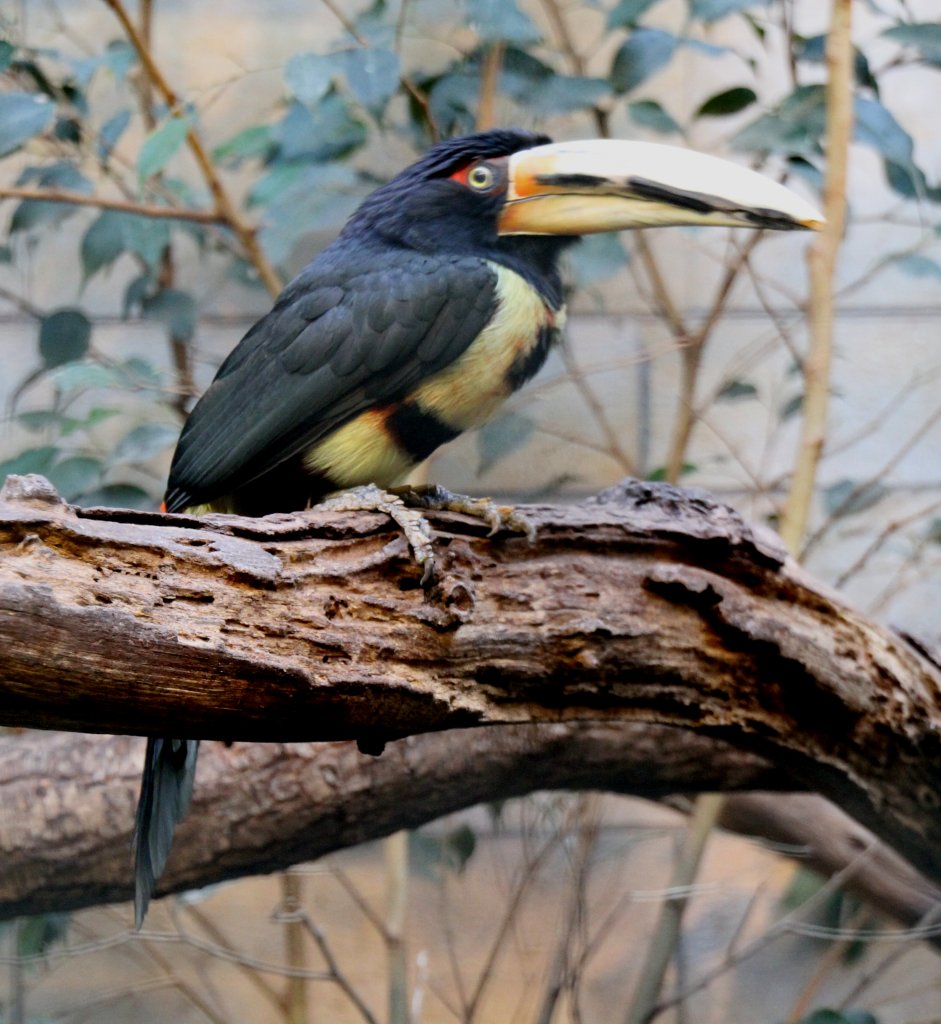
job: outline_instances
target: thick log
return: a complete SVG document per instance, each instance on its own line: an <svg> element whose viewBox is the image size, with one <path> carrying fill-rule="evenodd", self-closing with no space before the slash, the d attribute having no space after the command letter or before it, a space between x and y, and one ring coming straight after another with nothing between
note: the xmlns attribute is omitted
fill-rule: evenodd
<svg viewBox="0 0 941 1024"><path fill-rule="evenodd" d="M848 874L844 887L909 928L941 899L941 892L844 813L813 794L735 791L785 787L791 782L766 761L691 731L630 723L511 726L417 736L393 742L380 759L360 754L353 743L205 745L199 764L193 811L181 826L160 892L174 892L241 876L281 869L484 801L503 800L539 789L600 790L655 798L710 789L728 792L720 822L725 828L786 845L800 861L825 875ZM29 734L0 739L0 804L4 809L4 826L0 831L0 919L52 910L65 910L131 898L131 834L143 746L139 739L61 734Z"/></svg>
<svg viewBox="0 0 941 1024"><path fill-rule="evenodd" d="M69 509L43 486L28 480L7 486L0 502L0 714L6 724L99 731L284 741L353 738L369 745L420 732L488 724L565 721L644 721L689 728L765 757L805 787L822 792L907 856L935 881L941 876L941 672L911 644L871 623L789 561L776 540L700 494L631 481L579 506L526 508L538 538L486 537L481 525L458 515L432 515L439 573L427 591L402 539L383 515L312 512L254 520Z"/></svg>
<svg viewBox="0 0 941 1024"><path fill-rule="evenodd" d="M476 803L522 795L537 789L595 789L632 792L651 797L700 789L775 788L784 782L780 772L756 757L689 732L634 724L509 726L416 736L391 743L381 757L363 756L351 742L304 744L207 743L200 754L192 811L181 824L160 893L174 892L245 875L272 871L425 822ZM0 797L5 825L0 830L0 918L129 899L132 894L130 850L143 744L134 738L54 734L0 738Z"/></svg>

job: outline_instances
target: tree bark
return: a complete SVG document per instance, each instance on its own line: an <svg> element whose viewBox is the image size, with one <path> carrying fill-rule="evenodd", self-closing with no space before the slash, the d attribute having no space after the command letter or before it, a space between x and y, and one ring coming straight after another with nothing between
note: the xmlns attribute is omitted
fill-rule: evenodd
<svg viewBox="0 0 941 1024"><path fill-rule="evenodd" d="M180 827L160 892L167 893L283 868L483 802L519 796L539 789L600 790L654 798L706 790L727 791L721 825L736 832L788 845L801 862L829 877L856 862L845 888L906 926L914 926L941 897L941 892L855 822L821 798L811 794L728 791L779 789L793 784L778 769L759 758L690 731L642 724L580 724L512 726L417 736L392 743L380 759L361 755L353 743L297 744L207 744L201 754L192 812ZM0 833L0 919L131 898L130 849L143 743L133 738L54 734L32 734L0 739L0 804L4 809L4 826Z"/></svg>
<svg viewBox="0 0 941 1024"><path fill-rule="evenodd" d="M534 544L517 537L486 538L481 524L458 515L432 515L438 573L426 590L403 541L383 514L312 511L260 520L69 509L40 480L22 477L0 494L0 714L6 724L77 730L278 741L353 738L376 748L392 738L449 728L518 722L641 721L684 727L765 758L804 788L819 790L900 851L933 880L941 879L941 672L921 651L860 616L788 559L777 540L702 495L632 480L578 506L526 508L537 534Z"/></svg>

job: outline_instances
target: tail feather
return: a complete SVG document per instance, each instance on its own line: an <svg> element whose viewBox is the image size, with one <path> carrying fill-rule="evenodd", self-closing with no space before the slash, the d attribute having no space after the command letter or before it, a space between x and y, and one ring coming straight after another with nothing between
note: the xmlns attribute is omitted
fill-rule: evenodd
<svg viewBox="0 0 941 1024"><path fill-rule="evenodd" d="M163 872L172 844L175 827L186 813L192 792L199 741L149 738L136 817L135 840L135 923L139 930L142 925L155 884Z"/></svg>

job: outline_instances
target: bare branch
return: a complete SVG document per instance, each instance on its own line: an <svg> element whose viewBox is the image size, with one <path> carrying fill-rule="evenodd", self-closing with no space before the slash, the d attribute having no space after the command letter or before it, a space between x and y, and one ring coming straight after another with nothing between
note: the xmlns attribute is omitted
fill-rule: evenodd
<svg viewBox="0 0 941 1024"><path fill-rule="evenodd" d="M253 228L241 218L224 187L214 163L195 128L191 127L187 134L187 142L214 200L218 217L237 235L247 257L272 296L277 296L282 286L279 276L264 254ZM104 0L105 4L113 11L154 87L160 93L168 108L178 117L181 100L162 73L143 35L131 19L122 0Z"/></svg>
<svg viewBox="0 0 941 1024"><path fill-rule="evenodd" d="M805 387L799 447L792 481L781 524L781 533L791 552L798 552L804 535L815 484L817 468L824 447L829 399L833 325L833 282L837 256L844 232L848 154L853 124L853 49L851 37L851 0L833 0L831 23L827 38L826 55L828 72L827 99L826 167L824 189L825 228L808 249L810 285L809 314L811 344L803 368Z"/></svg>
<svg viewBox="0 0 941 1024"><path fill-rule="evenodd" d="M24 186L2 186L0 190L0 200L7 199L54 202L113 210L150 218L182 220L208 224L225 224L225 218L217 211L203 210L146 203L81 193L67 190Z"/></svg>

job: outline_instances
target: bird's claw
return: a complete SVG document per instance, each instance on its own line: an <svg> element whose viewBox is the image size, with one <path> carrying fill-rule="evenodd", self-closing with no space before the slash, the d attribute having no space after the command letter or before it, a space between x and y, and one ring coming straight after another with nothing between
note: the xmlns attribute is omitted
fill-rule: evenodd
<svg viewBox="0 0 941 1024"><path fill-rule="evenodd" d="M418 509L412 508L398 495L370 484L349 489L321 502L318 507L325 510L346 511L377 511L388 515L400 528L408 543L415 561L423 569L422 586L431 580L434 573L433 536L430 525Z"/></svg>
<svg viewBox="0 0 941 1024"><path fill-rule="evenodd" d="M389 516L401 529L410 547L415 562L423 569L422 586L428 585L434 577L435 567L432 530L422 511L450 511L465 514L489 524L491 536L501 531L506 531L524 534L532 544L537 532L533 523L511 506L499 506L488 498L476 498L452 493L439 485L407 486L386 490L371 484L353 488L338 494L320 503L319 508L338 511L379 511Z"/></svg>
<svg viewBox="0 0 941 1024"><path fill-rule="evenodd" d="M501 531L525 534L531 544L536 538L536 526L512 506L498 505L486 497L477 498L454 493L439 485L409 486L394 488L393 493L401 497L407 505L435 511L450 511L465 514L489 524L491 536Z"/></svg>

